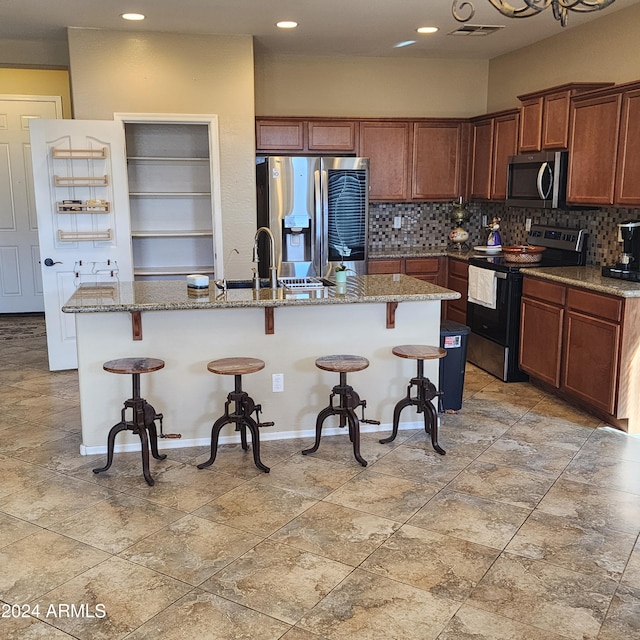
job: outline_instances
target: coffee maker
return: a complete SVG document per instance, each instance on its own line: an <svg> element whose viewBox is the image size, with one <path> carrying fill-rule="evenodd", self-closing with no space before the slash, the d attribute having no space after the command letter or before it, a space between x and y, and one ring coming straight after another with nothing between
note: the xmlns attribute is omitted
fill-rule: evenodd
<svg viewBox="0 0 640 640"><path fill-rule="evenodd" d="M613 267L603 267L602 272L603 276L640 282L640 220L631 220L618 224L619 236L622 242L622 252L619 257L618 262Z"/></svg>

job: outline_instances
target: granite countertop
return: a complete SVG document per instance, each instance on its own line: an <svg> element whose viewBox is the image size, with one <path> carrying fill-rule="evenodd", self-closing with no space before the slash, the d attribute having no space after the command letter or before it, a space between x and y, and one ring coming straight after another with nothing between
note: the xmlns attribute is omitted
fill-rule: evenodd
<svg viewBox="0 0 640 640"><path fill-rule="evenodd" d="M212 282L207 294L197 296L189 293L185 280L139 281L97 284L90 285L82 284L62 308L65 313L116 312L204 309L341 304L401 302L407 301L452 300L460 297L459 293L406 275L394 274L392 275L348 276L346 286L334 286L302 291L279 288L275 292L268 288L263 288L257 291L250 289L230 289L225 292L218 290Z"/></svg>
<svg viewBox="0 0 640 640"><path fill-rule="evenodd" d="M566 285L579 287L607 294L625 298L640 297L640 283L632 282L601 276L601 267L589 266L581 267L527 267L525 274L560 283Z"/></svg>
<svg viewBox="0 0 640 640"><path fill-rule="evenodd" d="M437 245L439 246L398 248L386 249L376 249L368 251L368 259L387 259L410 258L447 257L457 258L465 260L474 255L480 255L472 250L466 251L458 251L450 249L445 245Z"/></svg>

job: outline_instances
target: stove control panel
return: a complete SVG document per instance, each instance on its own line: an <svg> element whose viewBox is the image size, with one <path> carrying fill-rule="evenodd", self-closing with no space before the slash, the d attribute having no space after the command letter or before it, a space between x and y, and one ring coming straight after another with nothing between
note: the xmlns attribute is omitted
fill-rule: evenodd
<svg viewBox="0 0 640 640"><path fill-rule="evenodd" d="M526 242L529 244L571 251L581 252L586 245L587 230L583 229L571 229L539 225L532 225Z"/></svg>

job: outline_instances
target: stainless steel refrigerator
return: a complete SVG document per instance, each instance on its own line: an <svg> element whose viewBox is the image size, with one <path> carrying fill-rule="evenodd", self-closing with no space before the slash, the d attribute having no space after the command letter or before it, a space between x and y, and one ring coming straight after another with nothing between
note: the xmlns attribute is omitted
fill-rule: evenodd
<svg viewBox="0 0 640 640"><path fill-rule="evenodd" d="M275 264L281 277L330 276L337 265L342 263L355 273L366 274L368 233L369 158L345 157L311 157L269 156L257 163L257 197L258 227L266 226L272 231L275 241ZM269 248L266 234L261 234L259 248L261 277L267 277Z"/></svg>

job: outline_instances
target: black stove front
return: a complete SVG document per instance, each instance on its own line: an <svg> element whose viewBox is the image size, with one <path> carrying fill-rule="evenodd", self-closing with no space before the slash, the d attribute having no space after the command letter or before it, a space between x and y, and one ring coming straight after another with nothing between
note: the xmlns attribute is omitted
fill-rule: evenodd
<svg viewBox="0 0 640 640"><path fill-rule="evenodd" d="M533 226L527 243L545 247L541 261L536 263L516 263L506 261L503 256L474 256L469 259L470 281L473 277L472 268L494 271L495 287L494 304L467 302L467 322L471 330L468 341L467 360L506 382L526 381L529 377L518 368L522 285L523 276L529 268L542 267L578 266L586 263L586 231L553 227Z"/></svg>

